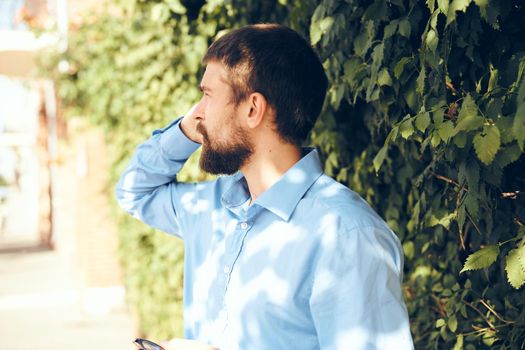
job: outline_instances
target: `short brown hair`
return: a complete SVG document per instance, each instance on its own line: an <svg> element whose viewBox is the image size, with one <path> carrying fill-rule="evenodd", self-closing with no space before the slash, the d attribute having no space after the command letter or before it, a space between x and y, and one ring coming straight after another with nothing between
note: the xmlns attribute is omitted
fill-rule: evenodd
<svg viewBox="0 0 525 350"><path fill-rule="evenodd" d="M230 73L230 83L233 93L233 102L237 105L253 92L258 92L265 96L270 106L275 110L277 131L285 141L298 145L304 141L311 130L321 110L325 97L328 82L320 60L311 46L298 33L287 27L276 24L257 24L243 27L232 31L217 39L209 48L203 59L203 64L213 61L218 61L223 64Z"/></svg>

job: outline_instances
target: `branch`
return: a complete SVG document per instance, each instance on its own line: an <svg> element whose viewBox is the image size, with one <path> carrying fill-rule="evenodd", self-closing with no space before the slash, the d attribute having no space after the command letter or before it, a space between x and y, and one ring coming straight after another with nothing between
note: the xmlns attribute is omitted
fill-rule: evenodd
<svg viewBox="0 0 525 350"><path fill-rule="evenodd" d="M433 174L437 179L442 180L457 187L461 186L455 181L442 175L437 174L434 172L432 172L432 176Z"/></svg>
<svg viewBox="0 0 525 350"><path fill-rule="evenodd" d="M474 221L466 209L465 212L470 221L473 225L480 236L482 236L482 233L481 232Z"/></svg>
<svg viewBox="0 0 525 350"><path fill-rule="evenodd" d="M466 305L470 307L478 313L485 321L490 327L491 329L496 330L496 328L487 318L481 311L472 304L463 300L461 301ZM477 328L473 325L472 327L475 329Z"/></svg>
<svg viewBox="0 0 525 350"><path fill-rule="evenodd" d="M517 199L518 195L525 195L525 193L518 190L519 191L503 192L501 193L501 197L505 199L509 198L510 199Z"/></svg>
<svg viewBox="0 0 525 350"><path fill-rule="evenodd" d="M431 297L436 301L438 308L438 310L437 310L442 317L444 318L446 317L446 313L445 308L443 304L439 298L432 294Z"/></svg>
<svg viewBox="0 0 525 350"><path fill-rule="evenodd" d="M514 321L512 321L506 320L499 316L498 313L496 313L490 305L482 299L480 299L480 302L495 316L501 321L507 324L512 324L516 322Z"/></svg>

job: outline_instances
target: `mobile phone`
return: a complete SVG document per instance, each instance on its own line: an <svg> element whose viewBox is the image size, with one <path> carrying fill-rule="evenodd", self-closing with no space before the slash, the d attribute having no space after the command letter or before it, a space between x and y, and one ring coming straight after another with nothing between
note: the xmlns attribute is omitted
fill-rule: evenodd
<svg viewBox="0 0 525 350"><path fill-rule="evenodd" d="M149 340L140 338L136 338L133 342L140 350L165 350L163 347Z"/></svg>

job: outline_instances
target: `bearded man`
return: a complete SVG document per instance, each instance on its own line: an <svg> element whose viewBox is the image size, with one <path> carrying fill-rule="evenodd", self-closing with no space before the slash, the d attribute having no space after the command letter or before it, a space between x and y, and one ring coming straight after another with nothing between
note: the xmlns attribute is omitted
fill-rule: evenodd
<svg viewBox="0 0 525 350"><path fill-rule="evenodd" d="M273 24L258 24L234 30L215 41L209 48L203 60L206 69L200 85L203 95L200 101L183 117L154 132L151 138L139 146L118 184L116 193L121 206L132 215L151 226L183 239L185 250L184 277L184 333L186 340L175 340L170 343L173 349L302 349L398 349L413 349L406 309L401 291L403 256L399 240L386 224L359 195L324 174L316 149L301 147L321 111L327 88L327 79L319 59L312 48L299 34L284 26ZM181 183L175 177L185 162L202 145L200 165L205 172L222 175L213 181L201 183Z"/></svg>

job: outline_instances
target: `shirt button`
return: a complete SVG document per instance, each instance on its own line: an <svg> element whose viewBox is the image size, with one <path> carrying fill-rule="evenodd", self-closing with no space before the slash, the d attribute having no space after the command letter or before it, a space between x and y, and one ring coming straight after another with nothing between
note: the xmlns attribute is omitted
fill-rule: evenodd
<svg viewBox="0 0 525 350"><path fill-rule="evenodd" d="M246 229L248 228L248 224L246 222L242 222L241 225L241 229L245 230Z"/></svg>
<svg viewBox="0 0 525 350"><path fill-rule="evenodd" d="M229 266L225 266L223 270L224 272L224 273L228 274L230 271L230 267Z"/></svg>

